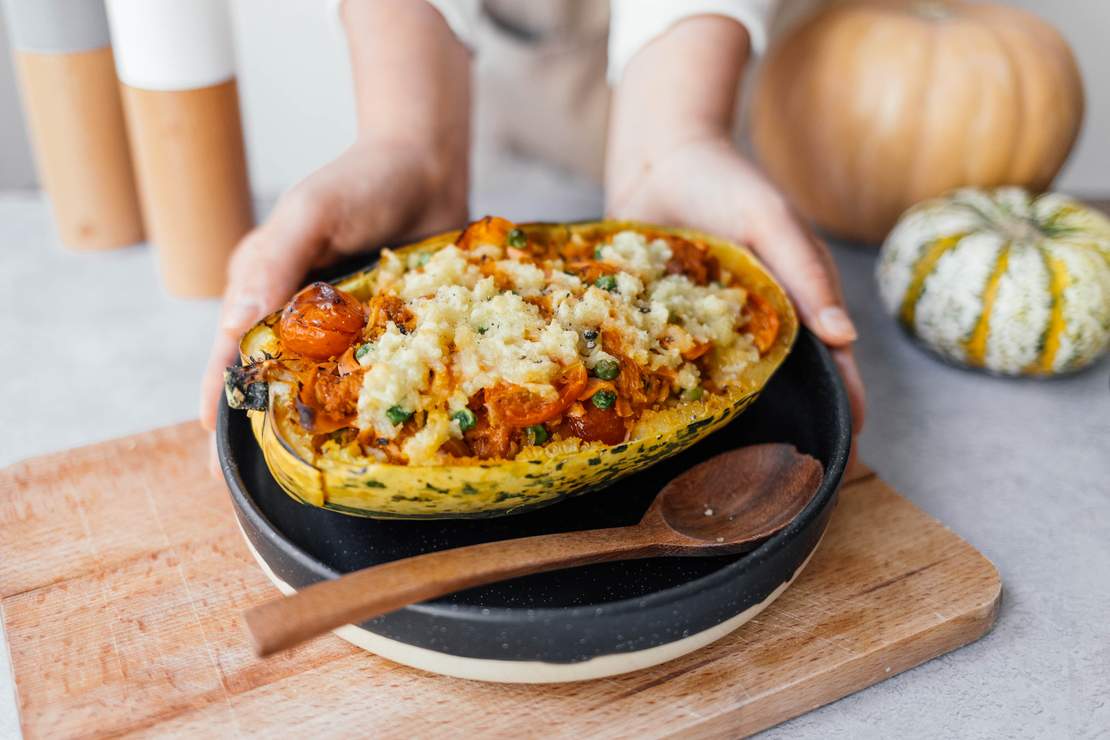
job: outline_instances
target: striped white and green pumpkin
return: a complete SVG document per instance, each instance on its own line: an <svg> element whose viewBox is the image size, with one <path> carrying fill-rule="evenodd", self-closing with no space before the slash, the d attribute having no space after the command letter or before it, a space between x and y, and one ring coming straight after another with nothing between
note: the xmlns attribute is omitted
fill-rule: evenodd
<svg viewBox="0 0 1110 740"><path fill-rule="evenodd" d="M1016 187L991 190L963 189L938 199L922 202L905 213L885 240L876 272L882 300L910 334L944 357L961 364L1009 375L1051 375L1079 369L1097 359L1110 345L1110 219L1061 194L1032 195Z"/></svg>

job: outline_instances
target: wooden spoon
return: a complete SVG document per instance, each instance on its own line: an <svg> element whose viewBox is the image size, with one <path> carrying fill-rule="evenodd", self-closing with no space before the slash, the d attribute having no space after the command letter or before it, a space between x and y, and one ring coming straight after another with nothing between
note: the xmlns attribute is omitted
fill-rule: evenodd
<svg viewBox="0 0 1110 740"><path fill-rule="evenodd" d="M294 595L276 599L247 610L243 616L257 655L268 656L351 622L356 624L408 605L465 589L533 573L606 561L663 556L717 555L737 552L777 532L797 516L814 495L824 474L820 462L787 444L764 444L728 451L694 467L667 483L636 526L570 532L491 542L435 552L382 564L308 586Z"/></svg>

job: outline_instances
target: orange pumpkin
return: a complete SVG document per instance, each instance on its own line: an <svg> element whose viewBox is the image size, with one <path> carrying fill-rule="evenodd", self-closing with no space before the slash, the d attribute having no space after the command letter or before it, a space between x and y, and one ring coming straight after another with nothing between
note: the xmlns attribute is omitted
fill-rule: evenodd
<svg viewBox="0 0 1110 740"><path fill-rule="evenodd" d="M751 128L755 150L767 172L804 214L834 236L878 244L907 207L960 186L1020 185L1037 192L1046 189L1062 166L1079 132L1084 106L1081 77L1070 48L1055 29L1029 12L999 4L948 0L852 0L830 4L790 31L768 51L753 98Z"/></svg>

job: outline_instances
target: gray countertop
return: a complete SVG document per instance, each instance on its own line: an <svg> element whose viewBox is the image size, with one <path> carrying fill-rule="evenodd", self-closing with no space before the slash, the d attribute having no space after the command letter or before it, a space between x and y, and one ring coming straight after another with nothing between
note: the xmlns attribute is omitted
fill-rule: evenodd
<svg viewBox="0 0 1110 740"><path fill-rule="evenodd" d="M859 354L869 397L869 416L860 443L862 457L895 487L979 549L998 566L1006 589L996 629L978 642L768 731L771 738L948 737L1110 737L1110 397L1107 361L1078 375L1050 381L1005 381L941 365L908 342L881 311L873 283L873 250L836 246L835 251L860 333ZM124 435L196 416L196 383L205 360L217 310L215 302L167 299L156 282L152 250L140 247L99 254L66 253L56 243L47 207L38 194L0 194L0 355L7 378L0 436L0 466L32 455ZM491 212L522 220L585 218L600 211L597 189L520 162L509 162L485 175L474 199L474 213ZM0 738L19 735L6 649L0 649Z"/></svg>

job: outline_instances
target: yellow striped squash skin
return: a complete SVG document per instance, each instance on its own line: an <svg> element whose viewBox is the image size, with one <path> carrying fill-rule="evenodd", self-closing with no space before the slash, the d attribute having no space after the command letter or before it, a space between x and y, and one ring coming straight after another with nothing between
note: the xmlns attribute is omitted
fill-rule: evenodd
<svg viewBox="0 0 1110 740"><path fill-rule="evenodd" d="M903 215L883 244L876 275L884 304L910 334L944 358L963 365L1005 375L1053 375L1075 371L1092 363L1110 347L1110 221L1102 214L1058 193L1033 196L1018 187L991 190L963 189L913 207Z"/></svg>
<svg viewBox="0 0 1110 740"><path fill-rule="evenodd" d="M287 493L301 502L353 515L380 518L459 518L501 516L548 504L565 497L599 489L683 450L735 419L754 400L789 352L798 331L797 317L784 291L747 249L701 233L630 222L597 222L567 225L549 224L520 224L529 235L542 237L558 230L606 235L637 228L673 233L706 244L724 268L738 276L743 286L768 300L781 317L781 330L775 343L761 359L746 370L737 387L642 418L626 443L610 446L599 443L558 442L524 449L514 460L486 461L479 465L409 466L386 464L341 452L325 455L314 454L309 439L289 412L288 389L271 382L271 402L268 411L249 411L252 427L273 477ZM272 314L249 331L240 346L244 361L276 353L278 344L274 329L281 313ZM369 297L374 274L371 269L338 281L336 285L363 300ZM454 243L460 232L454 231L396 250L400 254L431 251Z"/></svg>

